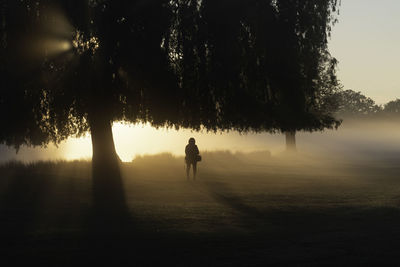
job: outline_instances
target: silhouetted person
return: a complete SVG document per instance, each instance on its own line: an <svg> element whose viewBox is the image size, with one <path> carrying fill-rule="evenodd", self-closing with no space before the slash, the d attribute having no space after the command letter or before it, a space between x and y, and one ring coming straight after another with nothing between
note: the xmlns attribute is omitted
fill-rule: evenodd
<svg viewBox="0 0 400 267"><path fill-rule="evenodd" d="M189 179L189 175L191 164L193 167L193 179L197 178L196 177L197 169L197 161L200 161L199 150L196 144L195 145L195 140L194 138L190 138L188 144L185 148L185 153L186 169L187 179Z"/></svg>

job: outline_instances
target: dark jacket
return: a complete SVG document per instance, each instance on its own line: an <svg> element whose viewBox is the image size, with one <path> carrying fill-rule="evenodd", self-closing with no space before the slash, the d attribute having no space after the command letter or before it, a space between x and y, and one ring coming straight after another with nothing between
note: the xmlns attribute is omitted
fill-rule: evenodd
<svg viewBox="0 0 400 267"><path fill-rule="evenodd" d="M189 163L196 163L197 161L197 155L199 155L199 150L197 146L197 145L188 144L185 148L185 153L186 155L185 160Z"/></svg>

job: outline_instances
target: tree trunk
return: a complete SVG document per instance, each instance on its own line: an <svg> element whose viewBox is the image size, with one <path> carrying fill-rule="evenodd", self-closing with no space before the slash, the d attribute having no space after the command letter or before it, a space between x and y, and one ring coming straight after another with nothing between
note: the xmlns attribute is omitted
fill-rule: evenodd
<svg viewBox="0 0 400 267"><path fill-rule="evenodd" d="M297 148L296 147L296 141L295 134L296 136L296 131L287 131L285 132L286 140L286 151L291 152L296 152Z"/></svg>
<svg viewBox="0 0 400 267"><path fill-rule="evenodd" d="M89 121L91 134L92 146L93 151L92 160L94 166L102 167L103 165L110 166L115 166L119 161L115 148L110 120L100 115L96 115L91 117Z"/></svg>
<svg viewBox="0 0 400 267"><path fill-rule="evenodd" d="M116 223L128 214L127 209L122 179L120 169L120 161L115 149L112 132L111 123L107 116L101 115L101 113L95 113L88 116L91 134L93 154L92 159L92 168L93 204L96 217L100 217L101 222L108 225Z"/></svg>

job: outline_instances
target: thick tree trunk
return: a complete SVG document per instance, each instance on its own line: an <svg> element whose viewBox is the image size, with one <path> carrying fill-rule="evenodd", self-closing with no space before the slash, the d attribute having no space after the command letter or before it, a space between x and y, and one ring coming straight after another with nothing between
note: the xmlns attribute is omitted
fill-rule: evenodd
<svg viewBox="0 0 400 267"><path fill-rule="evenodd" d="M101 113L89 114L89 122L91 134L93 154L92 160L93 205L97 217L102 216L101 221L109 225L112 224L116 224L122 217L126 217L128 213L127 210L123 185L120 169L120 161L115 149L112 132L111 123L107 116L102 116Z"/></svg>
<svg viewBox="0 0 400 267"><path fill-rule="evenodd" d="M92 116L89 121L91 134L93 154L92 159L93 165L101 167L105 165L108 166L112 166L119 162L119 160L115 148L111 126L111 122L107 118L100 116Z"/></svg>
<svg viewBox="0 0 400 267"><path fill-rule="evenodd" d="M286 140L286 151L290 152L294 152L297 151L296 145L296 141L295 134L296 136L296 131L287 131L285 132Z"/></svg>

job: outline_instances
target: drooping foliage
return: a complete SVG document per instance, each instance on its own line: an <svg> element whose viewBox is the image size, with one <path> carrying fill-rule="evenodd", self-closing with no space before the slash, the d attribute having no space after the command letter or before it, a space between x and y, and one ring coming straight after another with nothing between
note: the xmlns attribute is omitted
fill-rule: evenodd
<svg viewBox="0 0 400 267"><path fill-rule="evenodd" d="M282 77L286 89L282 99L280 114L282 114L280 128L285 131L308 130L306 131L320 130L327 128L337 127L340 122L333 118L333 113L336 108L332 98L333 94L340 89L336 76L335 70L337 62L334 58L330 56L327 46L330 33L331 27L336 21L334 14L336 10L337 1L294 1L279 1L278 6L282 11L283 21L287 22L289 29L289 33L294 34L291 38L292 42L288 50L292 52L286 65L290 66L289 75L286 80Z"/></svg>
<svg viewBox="0 0 400 267"><path fill-rule="evenodd" d="M252 130L320 130L327 127L337 126L338 122L332 117L334 108L331 97L339 88L335 72L336 60L331 57L327 49L327 43L331 26L335 19L336 1L209 1L203 0L200 5L197 1L178 1L187 8L181 10L177 3L176 24L183 27L180 35L172 36L175 54L180 55L181 60L176 60L180 77L184 88L190 88L188 94L198 94L197 99L205 98L205 102L209 104L204 111L199 107L198 119L194 122L211 127L216 125L225 129ZM211 112L215 120L200 120L211 116L202 116L201 112ZM186 122L192 123L193 119Z"/></svg>
<svg viewBox="0 0 400 267"><path fill-rule="evenodd" d="M326 107L330 104L326 97L335 87L335 60L328 54L327 43L331 26L335 19L337 0L104 0L24 0L18 1L2 0L1 92L0 109L2 126L0 141L10 145L42 145L52 141L58 142L72 135L80 135L90 130L93 136L99 120L110 122L119 120L148 122L156 126L172 126L199 129L203 127L210 130L227 129L264 131L315 130L331 127L337 123Z"/></svg>

